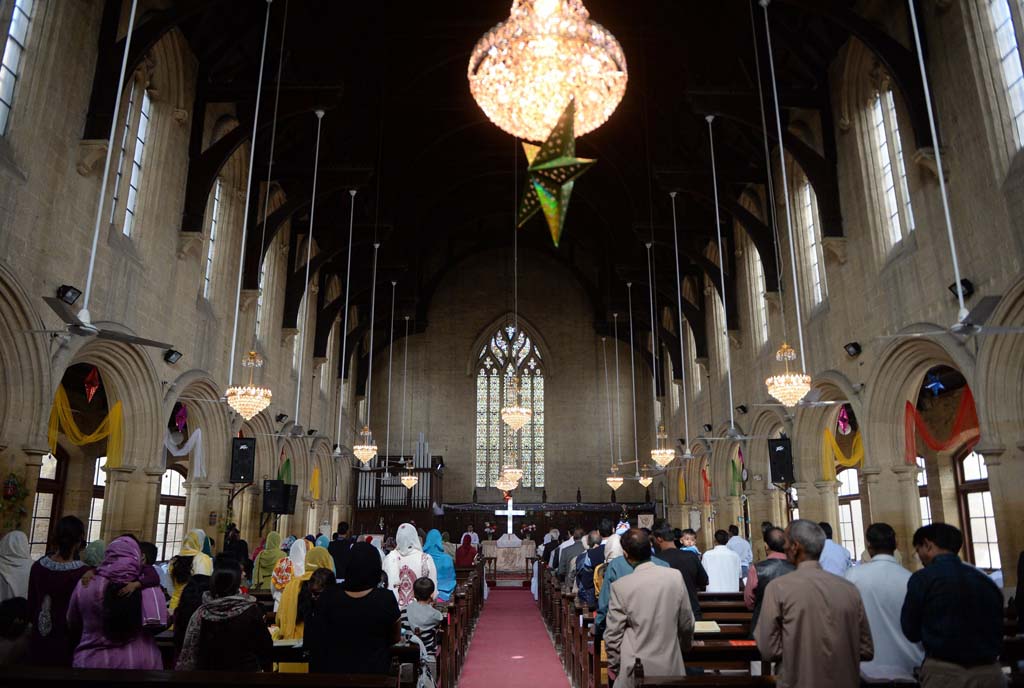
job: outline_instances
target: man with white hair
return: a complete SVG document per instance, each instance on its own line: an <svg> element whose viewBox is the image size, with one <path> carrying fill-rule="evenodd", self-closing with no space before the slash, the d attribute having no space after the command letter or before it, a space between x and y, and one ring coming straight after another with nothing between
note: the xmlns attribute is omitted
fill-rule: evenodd
<svg viewBox="0 0 1024 688"><path fill-rule="evenodd" d="M871 631L860 593L852 583L823 570L818 562L825 544L825 533L818 524L799 518L786 529L786 553L788 560L798 567L792 573L773 579L766 588L760 615L754 635L764 661L778 662L777 685L781 688L824 686L831 688L858 688L860 684L859 662L872 660L874 653Z"/></svg>

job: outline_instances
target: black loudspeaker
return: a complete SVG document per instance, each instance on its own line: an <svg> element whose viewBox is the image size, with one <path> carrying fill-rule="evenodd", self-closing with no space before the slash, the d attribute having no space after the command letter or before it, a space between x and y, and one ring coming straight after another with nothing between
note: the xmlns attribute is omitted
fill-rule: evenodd
<svg viewBox="0 0 1024 688"><path fill-rule="evenodd" d="M298 485L292 484L285 485L287 492L286 505L283 513L291 515L295 513Z"/></svg>
<svg viewBox="0 0 1024 688"><path fill-rule="evenodd" d="M278 514L283 512L286 505L286 497L285 486L282 480L264 480L263 485L262 513Z"/></svg>
<svg viewBox="0 0 1024 688"><path fill-rule="evenodd" d="M255 452L255 438L236 438L232 438L232 451L230 469L230 483L253 483Z"/></svg>
<svg viewBox="0 0 1024 688"><path fill-rule="evenodd" d="M789 438L768 439L771 478L771 482L777 484L791 484L795 482L791 442Z"/></svg>

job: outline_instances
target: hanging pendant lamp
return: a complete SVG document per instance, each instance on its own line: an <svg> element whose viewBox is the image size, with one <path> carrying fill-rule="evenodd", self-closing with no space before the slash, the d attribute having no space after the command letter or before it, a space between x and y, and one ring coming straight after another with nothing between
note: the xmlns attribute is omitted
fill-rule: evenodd
<svg viewBox="0 0 1024 688"><path fill-rule="evenodd" d="M606 479L606 482L612 490L617 490L624 484L624 478L620 475L616 464L612 464L609 474Z"/></svg>
<svg viewBox="0 0 1024 688"><path fill-rule="evenodd" d="M645 488L649 487L653 483L653 479L649 473L649 468L646 464L641 471L641 476L639 480L639 484Z"/></svg>
<svg viewBox="0 0 1024 688"><path fill-rule="evenodd" d="M792 407L802 399L810 389L811 376L806 373L805 349L803 337L801 311L791 208L785 158L785 152L779 105L778 92L772 45L770 24L767 11L768 0L761 0L760 4L764 10L764 19L769 60L769 70L771 78L771 86L775 108L775 124L779 147L780 169L782 177L783 195L790 255L791 271L794 293L794 300L801 366L800 372L790 372L788 367L789 361L796 359L796 352L784 342L776 354L776 359L785 363L786 371L782 374L768 377L765 382L768 393L786 406Z"/></svg>
<svg viewBox="0 0 1024 688"><path fill-rule="evenodd" d="M367 377L366 412L366 421L360 434L362 438L361 443L353 447L353 452L359 461L364 464L368 464L377 456L378 448L371 431L369 421L371 412L372 392L372 371L373 349L377 267L379 247L379 242L374 242L374 248L371 299L369 358L369 365Z"/></svg>

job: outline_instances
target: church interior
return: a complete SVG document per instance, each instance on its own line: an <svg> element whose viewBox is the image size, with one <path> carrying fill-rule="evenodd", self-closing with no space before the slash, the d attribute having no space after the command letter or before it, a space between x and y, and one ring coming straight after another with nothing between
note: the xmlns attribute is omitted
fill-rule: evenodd
<svg viewBox="0 0 1024 688"><path fill-rule="evenodd" d="M1016 0L720 0L714 2L538 0L358 3L320 0L0 0L0 28L6 36L0 78L0 535L23 531L32 562L53 553L63 518L78 517L85 542L130 537L156 546L157 564L188 550L188 534L201 530L217 556L238 530L252 552L270 534L334 538L340 524L385 546L403 523L481 542L473 570L461 568L434 680L492 685L499 667L478 658L520 639L483 626L491 606L531 627L527 681L590 688L611 682L585 604L547 578L550 561L535 551L553 529L590 531L606 520L631 527L693 529L700 552L714 548L716 532L734 525L756 554L768 551L761 523L827 522L853 565L868 555L867 526L889 523L908 573L924 567L912 544L923 525L949 523L962 533L961 559L989 577L1007 602L1016 595L1024 531L1024 366L1024 5ZM701 605L747 617L742 599L707 592ZM761 663L746 647L705 661Z"/></svg>

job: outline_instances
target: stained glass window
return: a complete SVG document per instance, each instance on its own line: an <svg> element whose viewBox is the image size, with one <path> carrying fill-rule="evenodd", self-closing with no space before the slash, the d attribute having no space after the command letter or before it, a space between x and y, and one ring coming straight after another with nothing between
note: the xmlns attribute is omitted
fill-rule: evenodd
<svg viewBox="0 0 1024 688"><path fill-rule="evenodd" d="M522 330L509 325L498 330L481 349L478 359L476 422L476 487L493 486L500 472L505 451L518 451L523 472L522 487L543 487L545 477L544 454L544 383L542 357L532 339ZM532 420L517 433L512 434L500 418L500 409L507 401L511 401L511 379L516 376L520 378L520 403L533 411Z"/></svg>

